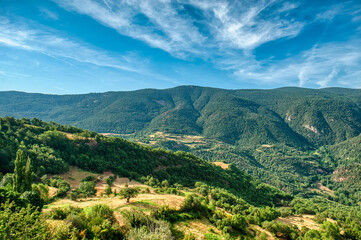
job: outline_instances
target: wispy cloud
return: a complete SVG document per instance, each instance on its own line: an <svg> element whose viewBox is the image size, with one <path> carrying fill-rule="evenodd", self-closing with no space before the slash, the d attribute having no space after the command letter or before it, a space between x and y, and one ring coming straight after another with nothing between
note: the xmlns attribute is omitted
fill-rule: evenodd
<svg viewBox="0 0 361 240"><path fill-rule="evenodd" d="M77 1L65 0L54 0L61 6L67 9L75 11L82 14L88 15L107 27L113 28L120 33L145 42L153 47L161 49L179 57L183 57L187 53L200 53L196 46L200 46L203 42L205 37L201 35L188 19L184 18L178 14L178 10L174 8L169 1L153 1L149 0L139 1L134 1L130 0L124 1L105 1L81 0Z"/></svg>
<svg viewBox="0 0 361 240"><path fill-rule="evenodd" d="M209 21L209 26L215 38L216 42L221 47L244 49L252 49L266 42L272 41L276 39L287 37L293 37L298 34L305 24L291 19L281 18L282 14L290 11L297 7L297 4L284 3L277 1L241 1L233 2L221 1L216 3L212 3L205 1L192 0L191 3L204 11ZM270 8L276 8L272 12L268 11Z"/></svg>
<svg viewBox="0 0 361 240"><path fill-rule="evenodd" d="M267 66L262 66L255 60L248 59L248 66L242 65L238 62L234 62L235 75L244 81L255 82L264 86L277 84L282 85L305 86L313 86L326 87L334 85L342 85L346 87L359 87L361 84L355 85L355 81L360 83L361 75L361 71L358 70L361 63L361 46L361 41L347 43L343 46L332 43L319 46L310 50L307 50L300 54L284 60L272 62ZM232 66L230 61L225 66ZM245 61L241 60L242 64Z"/></svg>
<svg viewBox="0 0 361 240"><path fill-rule="evenodd" d="M266 42L285 37L292 37L297 35L305 24L292 20L281 19L278 13L290 11L298 6L294 4L279 4L275 1L256 1L247 5L242 1L233 5L225 1L212 2L199 0L181 1L175 4L171 1L156 1L150 0L138 1L134 0L114 1L108 0L103 3L95 0L81 0L77 1L65 0L53 0L66 9L90 16L102 24L116 30L120 33L145 42L151 46L166 51L175 56L183 58L190 55L203 56L212 48L225 49L223 48L252 49ZM276 14L268 14L264 11L276 5L280 9ZM202 11L196 19L192 14L192 9L185 9L191 5L194 11ZM197 24L203 29L208 29L208 33L201 32Z"/></svg>
<svg viewBox="0 0 361 240"><path fill-rule="evenodd" d="M52 29L45 27L33 29L24 23L12 23L6 18L0 18L0 44L10 47L14 47L28 51L34 51L63 62L76 68L80 68L77 63L87 63L102 67L107 67L123 71L131 72L155 78L166 81L174 81L159 74L152 73L147 67L147 60L142 59L133 54L121 55L107 52L80 41L70 39L62 36Z"/></svg>
<svg viewBox="0 0 361 240"><path fill-rule="evenodd" d="M59 18L58 14L57 14L54 12L49 10L49 9L42 7L40 8L39 9L39 10L42 16L46 17L47 18L53 19L54 20L58 20Z"/></svg>
<svg viewBox="0 0 361 240"><path fill-rule="evenodd" d="M120 34L141 41L151 47L163 50L172 56L184 60L200 58L218 68L225 71L241 81L264 86L285 85L326 87L336 83L347 86L361 76L359 69L361 62L361 43L358 39L346 38L341 42L324 41L328 27L332 25L340 15L349 15L347 21L351 24L361 21L360 5L354 5L354 1L336 2L320 6L315 2L315 9L305 1L269 0L240 1L220 0L215 1L203 0L85 0L50 0L68 11L90 17L105 27L116 30ZM0 19L0 44L30 51L36 51L74 66L79 67L74 61L136 73L178 84L179 82L149 70L148 66L149 62L132 54L126 56L104 50L72 38L66 37L49 28L30 28L25 24L14 24L5 19ZM256 54L260 46L265 47L266 43L285 42L302 34L305 27L314 23L324 26L323 34L316 33L317 37L311 36L310 49L299 48L280 58L273 59L271 55L261 59ZM48 10L42 9L43 14L55 20L59 17Z"/></svg>

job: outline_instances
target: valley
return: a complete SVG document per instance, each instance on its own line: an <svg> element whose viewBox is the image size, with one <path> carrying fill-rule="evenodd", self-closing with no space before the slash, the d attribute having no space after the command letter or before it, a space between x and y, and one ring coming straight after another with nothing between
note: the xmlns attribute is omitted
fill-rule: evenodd
<svg viewBox="0 0 361 240"><path fill-rule="evenodd" d="M158 90L149 89L132 92L112 92L97 94L59 96L13 92L0 92L0 141L0 157L1 167L0 196L2 207L2 219L30 214L29 225L41 220L38 239L83 239L247 239L361 239L361 201L360 188L361 144L361 91L348 89L307 89L293 88L266 90L230 90L184 86L172 89ZM27 190L15 190L18 171L17 159L22 159L25 168L27 157L31 160L32 188ZM10 198L19 210L8 211ZM25 212L26 206L38 206ZM24 176L22 185L31 179ZM11 228L3 222L4 229Z"/></svg>

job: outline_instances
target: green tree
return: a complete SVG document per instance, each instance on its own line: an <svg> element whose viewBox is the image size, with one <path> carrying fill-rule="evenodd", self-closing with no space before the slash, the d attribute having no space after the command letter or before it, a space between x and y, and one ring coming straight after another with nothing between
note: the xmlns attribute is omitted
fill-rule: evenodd
<svg viewBox="0 0 361 240"><path fill-rule="evenodd" d="M321 226L321 228L320 228L323 233L321 234L327 239L333 239L338 240L336 239L341 239L339 227L338 228L337 224L329 222L330 221L325 221Z"/></svg>
<svg viewBox="0 0 361 240"><path fill-rule="evenodd" d="M19 149L16 154L14 174L13 186L13 190L20 193L24 192L25 173L24 164L24 152L20 149Z"/></svg>
<svg viewBox="0 0 361 240"><path fill-rule="evenodd" d="M139 193L139 189L137 188L131 188L127 187L125 188L120 190L119 195L127 200L126 202L129 203L130 198L132 198L136 197Z"/></svg>
<svg viewBox="0 0 361 240"><path fill-rule="evenodd" d="M28 156L25 168L24 185L24 191L31 191L32 189L32 176L31 165L31 161L29 157Z"/></svg>
<svg viewBox="0 0 361 240"><path fill-rule="evenodd" d="M169 182L166 180L164 180L164 182L163 180L161 184L163 188L168 188L169 186Z"/></svg>
<svg viewBox="0 0 361 240"><path fill-rule="evenodd" d="M112 192L112 190L110 186L108 185L106 189L105 188L105 193L108 197Z"/></svg>

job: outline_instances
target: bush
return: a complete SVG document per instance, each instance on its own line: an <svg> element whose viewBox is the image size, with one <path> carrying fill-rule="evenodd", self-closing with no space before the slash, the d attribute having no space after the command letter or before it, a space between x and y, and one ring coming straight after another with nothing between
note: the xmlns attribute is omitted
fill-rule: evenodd
<svg viewBox="0 0 361 240"><path fill-rule="evenodd" d="M11 185L12 187L13 183L13 174L7 174L4 176L3 177L0 182L0 188L3 188L9 185Z"/></svg>
<svg viewBox="0 0 361 240"><path fill-rule="evenodd" d="M180 219L180 215L179 215L177 210L172 208L170 208L167 206L162 206L162 207L155 210L151 213L151 216L155 218L155 219L168 221L171 222L179 221Z"/></svg>
<svg viewBox="0 0 361 240"><path fill-rule="evenodd" d="M98 180L96 176L92 175L90 175L81 180L81 182L97 182L97 180Z"/></svg>
<svg viewBox="0 0 361 240"><path fill-rule="evenodd" d="M52 233L51 235L52 239L59 240L65 240L70 239L70 229L69 224L68 224L64 222L59 222L59 223L53 226Z"/></svg>
<svg viewBox="0 0 361 240"><path fill-rule="evenodd" d="M49 234L48 227L47 223L40 218L40 212L36 210L29 204L26 208L22 208L18 206L13 202L7 202L0 205L0 239L48 239Z"/></svg>
<svg viewBox="0 0 361 240"><path fill-rule="evenodd" d="M84 228L83 220L78 215L71 213L73 214L68 215L66 219L66 223L70 225L70 226L78 229L81 230Z"/></svg>
<svg viewBox="0 0 361 240"><path fill-rule="evenodd" d="M34 206L39 207L40 210L42 208L44 204L44 200L39 197L41 196L37 193L33 191L25 191L21 196L20 198L27 200L30 204Z"/></svg>
<svg viewBox="0 0 361 240"><path fill-rule="evenodd" d="M292 239L297 239L299 235L297 226L293 225L291 226L278 221L274 221L270 222L264 222L262 226L267 230L273 233L278 237L281 237L287 239L294 240Z"/></svg>
<svg viewBox="0 0 361 240"><path fill-rule="evenodd" d="M83 181L82 183L81 181L79 188L78 187L75 191L79 194L81 194L86 197L87 197L95 195L96 191L95 187L96 185L96 183L91 181Z"/></svg>
<svg viewBox="0 0 361 240"><path fill-rule="evenodd" d="M142 226L139 228L135 228L131 229L131 230L127 236L127 239L132 240L140 240L138 239L147 240L170 240L174 239L171 232L169 223L162 221L152 221L154 222L150 222L146 225Z"/></svg>

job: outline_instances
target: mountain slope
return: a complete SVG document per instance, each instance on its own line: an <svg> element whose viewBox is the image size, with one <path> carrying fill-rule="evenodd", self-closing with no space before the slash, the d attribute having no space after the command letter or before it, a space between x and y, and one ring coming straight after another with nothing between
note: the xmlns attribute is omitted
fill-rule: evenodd
<svg viewBox="0 0 361 240"><path fill-rule="evenodd" d="M47 121L55 121L64 124L69 124L99 132L106 132L127 134L141 131L150 132L162 131L172 133L201 135L205 137L243 146L262 144L282 143L297 147L318 146L337 143L361 134L361 90L332 88L319 90L296 88L284 88L269 90L229 90L188 86L182 86L176 88L161 90L149 89L127 92L118 92L96 93L80 95L55 95L33 94L14 92L0 92L0 116L13 116L19 118L40 118Z"/></svg>
<svg viewBox="0 0 361 240"><path fill-rule="evenodd" d="M27 119L17 120L13 118L0 118L0 172L4 173L12 171L16 152L20 147L31 158L34 171L40 178L45 173L60 173L68 170L69 165L73 165L89 171L98 172L111 171L119 176L138 179L148 176L156 177L160 181L167 180L171 185L176 183L191 187L198 181L229 190L253 204L273 204L287 195L273 187L255 181L248 175L233 166L226 170L205 161L191 154L184 152L174 152L158 149L154 149L124 140L119 138L107 137L69 126L65 126L54 123L48 123L37 120L31 121Z"/></svg>

